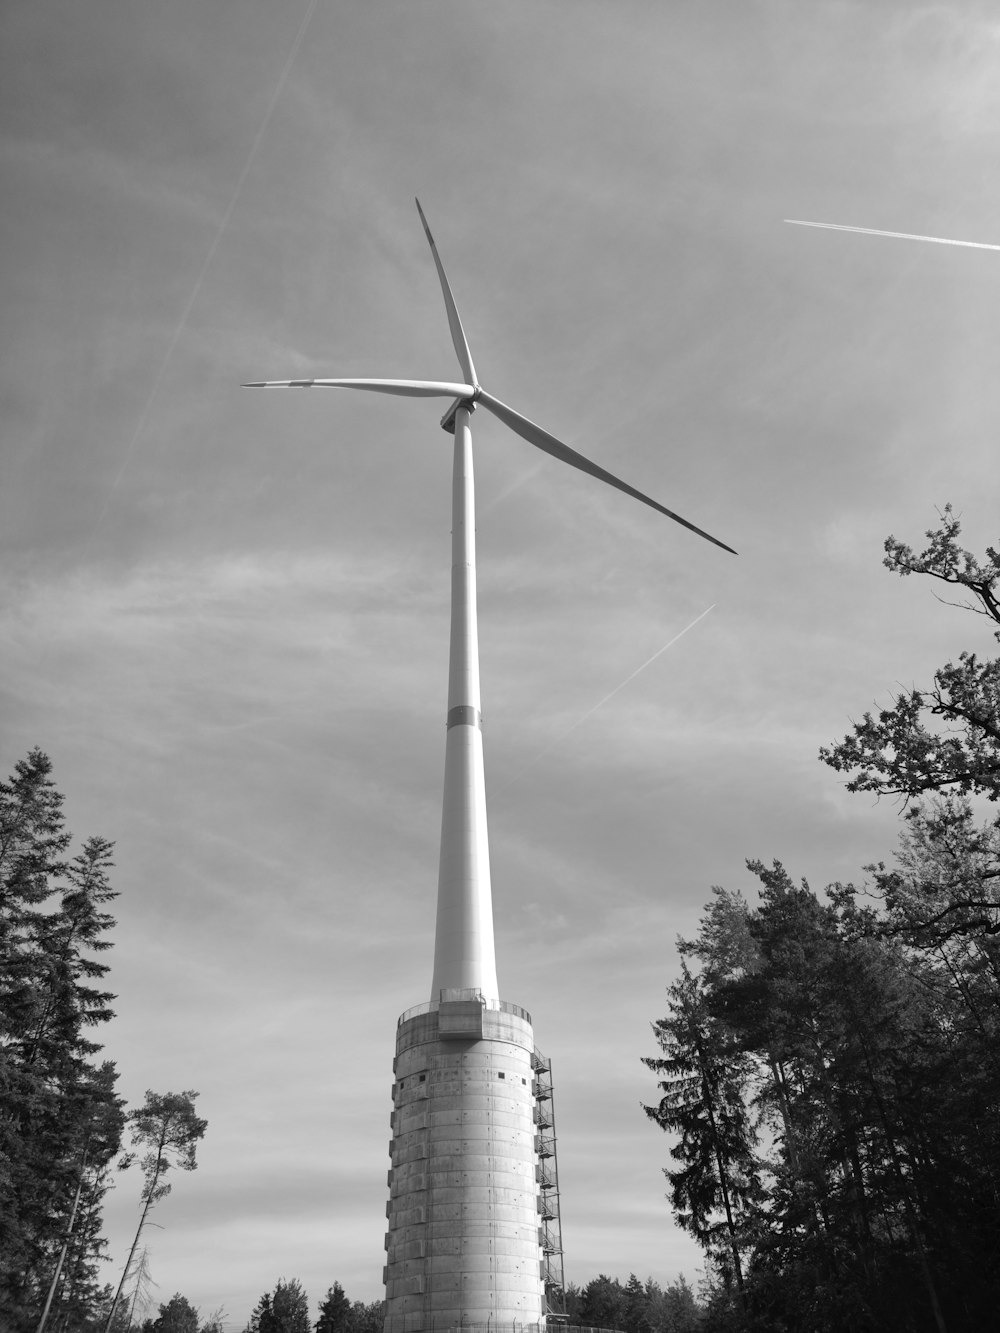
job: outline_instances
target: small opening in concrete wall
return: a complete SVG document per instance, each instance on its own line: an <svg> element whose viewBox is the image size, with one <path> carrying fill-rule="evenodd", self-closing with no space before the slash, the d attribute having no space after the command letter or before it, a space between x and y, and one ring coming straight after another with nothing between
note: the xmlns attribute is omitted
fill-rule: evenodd
<svg viewBox="0 0 1000 1333"><path fill-rule="evenodd" d="M420 1075L419 1076L419 1082L421 1082L422 1083L426 1081L426 1074L422 1074Z"/></svg>
<svg viewBox="0 0 1000 1333"><path fill-rule="evenodd" d="M503 1072L499 1072L498 1074L498 1078L502 1080L505 1079L505 1073Z"/></svg>
<svg viewBox="0 0 1000 1333"><path fill-rule="evenodd" d="M522 1085L526 1085L526 1079L522 1077L522 1080L521 1078Z"/></svg>

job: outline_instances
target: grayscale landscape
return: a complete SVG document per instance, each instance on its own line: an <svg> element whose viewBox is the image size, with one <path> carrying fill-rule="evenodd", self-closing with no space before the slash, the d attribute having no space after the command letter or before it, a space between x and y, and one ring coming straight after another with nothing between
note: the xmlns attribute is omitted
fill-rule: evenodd
<svg viewBox="0 0 1000 1333"><path fill-rule="evenodd" d="M0 376L0 713L4 780L36 749L49 758L73 858L97 837L113 891L95 985L114 1014L80 1030L116 1068L125 1112L154 1095L196 1092L197 1170L173 1170L135 1251L148 1253L135 1330L178 1292L222 1333L243 1331L262 1295L293 1280L308 1297L309 1327L334 1283L364 1308L381 1301L396 1019L430 998L447 706L452 437L438 425L451 400L324 389L279 394L247 382L372 377L465 383L415 196L420 198L485 389L583 457L738 552L734 554L555 456L481 406L473 414L483 739L499 995L531 1013L536 1043L552 1061L565 1276L578 1295L600 1275L617 1284L604 1318L622 1328L629 1275L662 1293L711 1270L706 1248L671 1208L676 1128L652 1123L668 1056L651 1027L680 1004L678 937L695 942L706 911L749 912L807 881L826 911L828 884L868 886L878 942L840 900L836 947L893 960L893 1050L915 1030L969 1034L927 1082L985 1137L913 1147L897 1075L870 1076L883 1106L831 1167L844 1191L871 1191L858 1274L883 1295L879 1190L896 1190L885 1240L921 1307L914 1331L977 1328L976 1304L921 1285L953 1252L901 1183L997 1159L997 678L985 678L971 729L982 765L961 781L937 771L847 791L864 766L829 750L965 652L994 663L1000 420L1000 26L993 6L774 0L302 1L280 6L257 0L9 0L0 14L0 278L4 331ZM970 798L974 910L949 906L938 880L919 923L868 866L897 868L908 808L951 794ZM109 1148L98 1285L117 1287L141 1216L142 1163L118 1173ZM781 1142L788 1179L805 1178L766 1043L743 1030L719 1067L771 1089L759 1151ZM3 963L11 1098L22 1097L41 981L23 982L12 915ZM920 553L950 525L951 550L974 552L988 594L954 585L883 562L888 536ZM760 1252L760 1212L734 1242L719 1196L711 1208L719 1263ZM905 1006L946 954L956 988L931 1018ZM45 1253L45 1291L80 1168L65 1164ZM670 1323L663 1300L637 1333L792 1326L778 1323ZM925 842L903 849L907 893L939 864ZM758 965L705 982L719 1015ZM867 1286L868 1315L838 1314L820 1328L889 1329ZM721 968L706 934L685 965ZM916 934L937 911L952 934ZM931 1091L906 1091L935 1124ZM17 1184L0 1201L16 1231Z"/></svg>

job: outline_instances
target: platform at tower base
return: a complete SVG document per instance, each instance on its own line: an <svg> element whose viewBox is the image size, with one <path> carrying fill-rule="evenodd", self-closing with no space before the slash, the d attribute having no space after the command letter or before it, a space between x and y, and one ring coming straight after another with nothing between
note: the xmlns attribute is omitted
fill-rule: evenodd
<svg viewBox="0 0 1000 1333"><path fill-rule="evenodd" d="M389 1189L384 1333L443 1333L452 1329L535 1333L546 1329L533 1084L534 1041L530 1015L518 1006L465 992L442 991L442 999L405 1012L399 1020L394 1068L391 1156Z"/></svg>
<svg viewBox="0 0 1000 1333"><path fill-rule="evenodd" d="M435 1323L433 1329L428 1328L428 1333L620 1333L620 1330L566 1324L560 1321L547 1320L536 1324L524 1324L517 1321L497 1324L497 1322L459 1325Z"/></svg>

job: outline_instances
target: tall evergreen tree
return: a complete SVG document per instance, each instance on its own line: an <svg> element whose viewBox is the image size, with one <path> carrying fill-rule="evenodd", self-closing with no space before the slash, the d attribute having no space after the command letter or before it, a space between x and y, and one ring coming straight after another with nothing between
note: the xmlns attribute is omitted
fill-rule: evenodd
<svg viewBox="0 0 1000 1333"><path fill-rule="evenodd" d="M243 1333L277 1333L273 1315L271 1293L263 1293L252 1313Z"/></svg>
<svg viewBox="0 0 1000 1333"><path fill-rule="evenodd" d="M6 1166L0 1174L0 1323L13 1330L37 1326L58 1301L60 1311L89 1315L96 1292L95 1265L102 1245L100 1211L106 1168L119 1147L122 1119L113 1065L94 1063L101 1046L88 1033L111 1017L110 994L96 985L109 969L94 956L110 946L105 934L114 923L104 906L116 895L108 880L111 844L92 838L77 857L67 860L70 838L61 815L63 799L52 781L50 760L37 748L17 764L10 781L0 783L0 1094L5 1112L0 1118L0 1154Z"/></svg>
<svg viewBox="0 0 1000 1333"><path fill-rule="evenodd" d="M733 1042L728 1027L709 1012L706 988L683 962L681 977L668 989L669 1013L652 1026L663 1055L659 1058L644 1058L644 1063L662 1077L659 1087L663 1095L658 1105L645 1107L647 1115L663 1128L680 1136L670 1153L681 1165L680 1170L666 1170L677 1220L711 1251L724 1251L739 1289L743 1283L741 1254L745 1225L760 1189L755 1153L755 1135L750 1106L752 1064Z"/></svg>
<svg viewBox="0 0 1000 1333"><path fill-rule="evenodd" d="M340 1283L336 1281L326 1295L319 1308L319 1316L314 1326L315 1333L350 1333L352 1317L352 1304Z"/></svg>
<svg viewBox="0 0 1000 1333"><path fill-rule="evenodd" d="M682 1274L676 1280L663 1289L650 1278L645 1285L646 1297L645 1322L651 1333L697 1333L702 1327L702 1311L695 1294Z"/></svg>
<svg viewBox="0 0 1000 1333"><path fill-rule="evenodd" d="M624 1325L626 1302L625 1290L618 1279L600 1274L586 1285L580 1294L578 1317L582 1325L602 1329L622 1329Z"/></svg>
<svg viewBox="0 0 1000 1333"><path fill-rule="evenodd" d="M634 1272L629 1275L624 1288L624 1307L621 1326L625 1333L650 1333L650 1325L648 1317L649 1300L646 1288Z"/></svg>

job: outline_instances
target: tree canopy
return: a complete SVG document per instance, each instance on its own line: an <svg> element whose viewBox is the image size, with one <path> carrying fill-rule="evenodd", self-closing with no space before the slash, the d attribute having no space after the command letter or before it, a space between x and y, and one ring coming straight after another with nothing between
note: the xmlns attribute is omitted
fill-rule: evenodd
<svg viewBox="0 0 1000 1333"><path fill-rule="evenodd" d="M819 894L779 863L747 862L760 884L756 906L731 891L715 889L694 939L680 942L681 973L667 993L668 1013L653 1025L661 1054L645 1061L660 1077L660 1102L645 1109L674 1139L668 1177L677 1220L703 1243L714 1276L705 1329L852 1331L953 1333L990 1327L1000 1302L1000 926L1000 733L1000 661L965 652L936 672L931 688L903 691L878 715L867 713L842 742L820 752L827 764L849 775L849 789L897 795L906 807L894 860L867 867L864 887L834 883ZM895 573L924 575L967 592L970 609L1000 624L997 593L1000 559L992 546L981 561L959 546L960 524L947 506L921 554L891 536L885 545L887 567Z"/></svg>
<svg viewBox="0 0 1000 1333"><path fill-rule="evenodd" d="M956 662L948 662L936 671L932 686L901 691L877 716L868 711L840 743L820 750L821 758L837 770L852 773L848 790L894 794L910 800L932 794L982 795L995 804L1000 798L1000 659L981 660L975 652L962 651ZM1000 625L997 584L1000 579L1000 553L990 546L983 562L959 545L960 521L946 504L938 528L927 530L928 546L919 554L891 535L885 541L885 566L902 576L923 575L972 595L961 606Z"/></svg>
<svg viewBox="0 0 1000 1333"><path fill-rule="evenodd" d="M159 1312L156 1318L145 1322L142 1328L142 1333L199 1333L199 1323L198 1312L184 1296L177 1293L167 1303L159 1305Z"/></svg>

